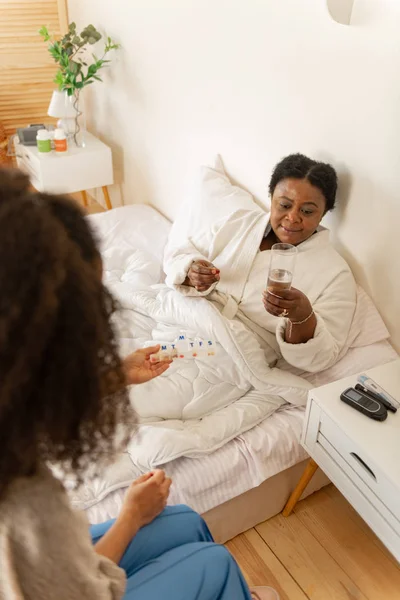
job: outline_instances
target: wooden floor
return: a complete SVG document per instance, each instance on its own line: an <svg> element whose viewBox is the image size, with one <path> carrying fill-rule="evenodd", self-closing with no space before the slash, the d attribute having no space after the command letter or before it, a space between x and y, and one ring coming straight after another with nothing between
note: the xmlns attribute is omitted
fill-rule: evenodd
<svg viewBox="0 0 400 600"><path fill-rule="evenodd" d="M250 585L270 585L276 588L283 600L400 600L400 566L338 491L331 485L299 503L294 512L288 519L278 515L228 542L227 546L236 559Z"/></svg>

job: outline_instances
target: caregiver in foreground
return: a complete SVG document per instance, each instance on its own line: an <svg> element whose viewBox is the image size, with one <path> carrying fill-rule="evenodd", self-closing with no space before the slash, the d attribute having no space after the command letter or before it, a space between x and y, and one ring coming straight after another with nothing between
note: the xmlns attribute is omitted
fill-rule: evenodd
<svg viewBox="0 0 400 600"><path fill-rule="evenodd" d="M173 234L166 251L164 267L167 275L166 283L189 296L206 296L229 319L240 319L257 335L271 367L283 358L288 364L302 371L318 372L328 368L340 359L348 349L346 343L356 305L356 285L349 267L331 245L328 231L319 225L326 213L334 208L337 189L337 176L332 166L311 159L301 154L293 154L285 158L275 167L270 181L271 211L267 213L255 203L250 194L231 184L220 163L203 174L203 185L207 188L186 227L186 237ZM297 246L298 253L292 288L288 290L266 290L266 285L272 246L280 242Z"/></svg>
<svg viewBox="0 0 400 600"><path fill-rule="evenodd" d="M17 172L0 170L0 569L0 600L118 600L122 598L138 600L251 600L274 600L278 597L271 588L260 588L250 592L236 563L225 548L214 544L206 523L186 506L166 507L171 481L160 469L144 475L130 485L120 514L116 520L89 528L84 516L72 510L63 486L52 473L51 465L61 466L64 472L81 481L88 467L94 464L99 469L124 447L131 434L134 421L126 389L126 385L144 383L166 371L169 361L152 365L148 357L160 347L139 350L123 361L119 357L111 319L116 307L113 299L101 281L101 257L92 233L79 208L67 199L30 193L28 178Z"/></svg>

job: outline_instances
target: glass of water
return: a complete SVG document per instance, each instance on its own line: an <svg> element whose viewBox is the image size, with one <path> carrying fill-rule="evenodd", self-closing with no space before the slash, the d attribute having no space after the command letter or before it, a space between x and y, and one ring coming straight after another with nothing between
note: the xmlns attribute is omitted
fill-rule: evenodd
<svg viewBox="0 0 400 600"><path fill-rule="evenodd" d="M297 248L291 244L281 243L277 243L272 246L271 251L271 258L267 284L267 289L276 292L283 289L290 289L292 284L293 277L297 254Z"/></svg>

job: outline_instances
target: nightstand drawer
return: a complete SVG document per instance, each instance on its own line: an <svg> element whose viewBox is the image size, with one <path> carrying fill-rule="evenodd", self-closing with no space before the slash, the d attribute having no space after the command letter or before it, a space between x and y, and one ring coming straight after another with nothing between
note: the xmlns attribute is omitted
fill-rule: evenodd
<svg viewBox="0 0 400 600"><path fill-rule="evenodd" d="M16 148L17 164L20 169L28 175L32 183L36 189L41 189L41 184L40 165L38 159L33 155L29 152L28 148L21 144L17 144Z"/></svg>
<svg viewBox="0 0 400 600"><path fill-rule="evenodd" d="M330 419L326 414L320 414L320 420L316 443L323 447L328 454L337 461L341 459L342 468L364 494L368 496L370 502L381 509L382 505L388 509L398 522L398 530L400 534L400 502L397 489L387 478L384 472L364 450L358 448L356 444L343 433L339 426Z"/></svg>

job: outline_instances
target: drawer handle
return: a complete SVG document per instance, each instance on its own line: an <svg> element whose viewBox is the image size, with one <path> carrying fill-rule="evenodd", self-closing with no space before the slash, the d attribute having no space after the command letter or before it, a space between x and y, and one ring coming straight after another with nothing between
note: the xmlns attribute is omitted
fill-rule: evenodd
<svg viewBox="0 0 400 600"><path fill-rule="evenodd" d="M376 477L374 473L371 469L356 453L352 452L351 451L351 456L369 473L372 478L376 481Z"/></svg>

